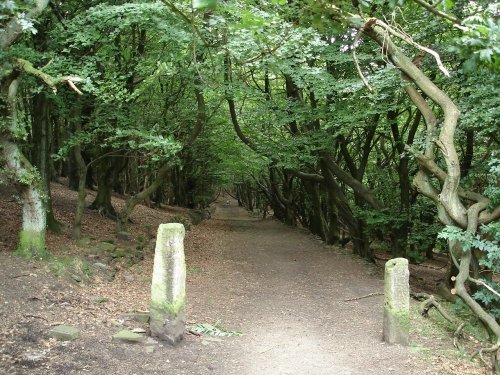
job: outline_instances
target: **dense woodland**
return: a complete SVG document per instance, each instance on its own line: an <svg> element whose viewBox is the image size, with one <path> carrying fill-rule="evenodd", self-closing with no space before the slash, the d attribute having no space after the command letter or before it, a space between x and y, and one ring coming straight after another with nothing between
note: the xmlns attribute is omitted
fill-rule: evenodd
<svg viewBox="0 0 500 375"><path fill-rule="evenodd" d="M288 225L305 227L328 244L348 245L358 255L372 261L375 251L420 262L438 251L449 255L448 289L473 311L489 331L492 344L483 351L493 353L500 347L500 296L497 282L500 263L500 166L499 143L500 3L491 1L433 0L341 0L187 1L7 0L0 3L1 82L0 111L0 184L16 188L23 210L23 225L17 248L19 254L41 257L46 255L45 230L60 230L51 210L50 182L65 177L79 196L72 233L78 239L87 189L98 190L91 207L116 222L117 231L125 230L131 213L138 204L166 204L206 209L222 190L234 195L242 205L265 216L270 213ZM118 211L110 204L113 192L127 197L126 207Z"/></svg>

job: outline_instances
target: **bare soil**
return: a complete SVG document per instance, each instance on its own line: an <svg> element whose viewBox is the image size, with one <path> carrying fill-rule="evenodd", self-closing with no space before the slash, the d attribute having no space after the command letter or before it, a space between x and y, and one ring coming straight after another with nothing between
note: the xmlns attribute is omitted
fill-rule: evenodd
<svg viewBox="0 0 500 375"><path fill-rule="evenodd" d="M243 336L219 338L186 334L184 341L177 348L159 343L143 344L128 344L112 341L110 337L124 327L148 329L145 325L121 318L121 314L148 308L154 244L154 231L159 223L171 220L173 215L186 215L185 210L170 208L156 209L140 206L134 212L129 230L134 241L145 237L144 256L133 265L115 262L116 276L110 283L93 276L78 283L73 276L57 277L47 270L47 263L12 256L20 223L19 206L4 193L0 201L0 374L170 374L271 375L390 374L486 374L485 369L459 355L455 357L450 331L442 335L442 327L414 314L411 347L391 346L382 342L383 285L381 268L352 256L346 251L325 246L304 231L287 227L272 219L262 220L251 215L232 201L230 207L219 202L211 219L191 228L186 237L185 247L188 270L187 289L187 324L205 323L218 324L228 329L242 332ZM91 243L114 238L114 223L92 211L86 211L82 235L90 237ZM56 217L64 223L71 223L76 194L54 183L53 196ZM63 234L49 236L48 243L52 254L86 256L70 237L67 227ZM81 329L80 339L70 342L60 342L48 337L47 331L56 324L72 325ZM439 263L411 270L415 281L439 277ZM120 208L124 201L117 196L112 203ZM437 274L424 274L427 269Z"/></svg>

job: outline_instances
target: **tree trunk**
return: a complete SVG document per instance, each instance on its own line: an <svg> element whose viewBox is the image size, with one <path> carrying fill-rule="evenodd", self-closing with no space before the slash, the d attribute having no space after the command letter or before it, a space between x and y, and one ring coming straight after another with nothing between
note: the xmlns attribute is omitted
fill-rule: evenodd
<svg viewBox="0 0 500 375"><path fill-rule="evenodd" d="M9 133L7 131L1 133L0 144L1 159L9 172L9 178L16 189L22 200L23 221L16 253L20 255L32 257L45 257L47 254L45 246L46 222L46 217L43 196L44 196L40 181L40 177L26 158L21 152L18 145L4 135ZM17 100L18 80L16 76L9 82L4 82L2 96L7 99L7 102L0 103L2 108L2 120L9 128L10 135L16 134L19 130L17 107Z"/></svg>
<svg viewBox="0 0 500 375"><path fill-rule="evenodd" d="M328 204L326 208L328 220L326 226L326 243L330 245L337 245L340 241L340 230L338 210L335 204L333 204L334 200L330 193L328 193L328 201L333 203Z"/></svg>
<svg viewBox="0 0 500 375"><path fill-rule="evenodd" d="M79 239L81 236L81 225L84 209L85 211L86 183L86 175L88 171L88 167L83 158L82 154L81 145L76 145L73 150L73 155L77 169L78 173L78 196L77 203L73 225L72 232L72 237L75 239ZM81 126L80 119L76 119L76 124L75 133L81 132Z"/></svg>
<svg viewBox="0 0 500 375"><path fill-rule="evenodd" d="M327 240L326 229L327 225L323 213L319 191L319 184L303 180L302 183L307 194L311 201L311 206L308 211L307 216L308 214L309 230L314 234L320 236L323 240Z"/></svg>
<svg viewBox="0 0 500 375"><path fill-rule="evenodd" d="M99 163L98 172L98 187L97 194L93 202L89 207L91 209L98 210L100 214L114 220L117 218L117 214L111 202L112 190L113 184L116 177L120 162L119 158L106 157Z"/></svg>
<svg viewBox="0 0 500 375"><path fill-rule="evenodd" d="M73 151L72 153L70 153L69 157L65 164L66 168L66 172L68 179L68 188L74 191L78 191L79 187L79 174L77 161L75 160L75 156Z"/></svg>
<svg viewBox="0 0 500 375"><path fill-rule="evenodd" d="M329 196L333 198L333 203L341 216L349 231L353 245L353 252L373 262L373 255L368 243L368 241L361 221L356 218L353 214L350 205L341 188L335 180L328 168L328 163L323 160L322 159L321 164L325 181L329 194Z"/></svg>
<svg viewBox="0 0 500 375"><path fill-rule="evenodd" d="M41 181L41 187L45 194L45 204L47 228L51 231L57 233L61 233L62 229L62 224L56 220L53 213L50 184L51 179L50 150L51 127L50 124L50 102L43 91L33 96L32 113L32 122L33 152L32 158L34 165L40 173Z"/></svg>
<svg viewBox="0 0 500 375"><path fill-rule="evenodd" d="M376 19L369 19L362 30L383 48L384 54L401 70L406 77L422 90L442 111L444 120L436 138L436 118L433 111L419 92L410 84L405 86L405 90L413 102L422 113L427 125L427 148L424 154L410 148L419 163L420 168L414 181L420 192L437 204L439 219L446 225L453 225L464 229L473 234L477 233L478 223L487 223L497 219L500 212L498 208L489 214L486 210L490 204L490 200L475 192L465 191L459 186L460 180L460 164L454 142L455 133L460 113L458 108L448 95L440 89L393 43L388 33L392 32L389 26ZM477 302L473 299L468 290L467 284L474 281L471 275L471 264L473 256L471 249L459 248L454 240L449 241L450 253L458 260L459 272L455 281L456 293L479 318L495 336L495 345L490 349L496 352L500 346L500 324ZM434 144L439 148L445 162L445 170L441 169L434 160ZM440 191L429 182L434 175L442 183Z"/></svg>
<svg viewBox="0 0 500 375"><path fill-rule="evenodd" d="M140 192L131 197L126 201L126 205L118 215L117 228L118 231L122 231L126 229L126 225L132 212L136 205L140 203L156 191L163 182L172 168L170 164L166 164L158 170L156 177L150 185Z"/></svg>
<svg viewBox="0 0 500 375"><path fill-rule="evenodd" d="M100 214L107 217L112 219L116 219L116 212L111 203L112 187L111 183L112 179L112 169L111 167L104 170L100 170L98 173L98 188L96 197L92 203L89 207L91 209L98 210Z"/></svg>
<svg viewBox="0 0 500 375"><path fill-rule="evenodd" d="M397 115L396 111L390 110L387 114L387 119L390 125L396 149L398 153L397 171L398 175L400 195L400 207L401 223L394 225L390 235L392 252L392 257L406 257L407 250L407 246L410 224L409 225L410 207L410 183L408 165L409 158L404 153L404 143L398 126Z"/></svg>
<svg viewBox="0 0 500 375"><path fill-rule="evenodd" d="M46 256L47 252L45 246L46 216L41 183L38 176L29 162L24 156L16 144L2 138L0 141L0 149L6 165L12 174L13 183L22 200L22 210L23 216L22 227L16 252L18 255L41 258Z"/></svg>

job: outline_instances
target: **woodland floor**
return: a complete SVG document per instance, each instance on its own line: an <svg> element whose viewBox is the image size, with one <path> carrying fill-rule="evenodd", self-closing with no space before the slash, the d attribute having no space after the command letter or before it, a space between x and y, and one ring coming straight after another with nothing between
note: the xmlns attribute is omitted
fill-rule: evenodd
<svg viewBox="0 0 500 375"><path fill-rule="evenodd" d="M141 205L134 212L129 230L135 242L140 236L147 240L143 258L134 264L115 263L117 272L113 281L107 282L92 276L86 283L74 275L57 277L48 271L46 262L29 261L12 255L20 222L20 207L6 194L0 196L0 374L168 374L273 375L412 374L486 374L485 370L456 351L452 345L452 333L434 314L427 320L413 312L411 347L390 346L381 342L383 297L379 295L348 301L354 298L382 292L382 268L352 256L345 250L327 247L300 229L289 228L272 219L260 220L233 203L228 207L219 202L211 219L191 228L186 237L185 247L188 270L187 281L187 323L218 323L227 329L241 331L244 336L223 338L189 335L178 347L156 344L153 352L142 344L127 344L111 341L111 336L120 330L119 323L132 328L141 324L120 320L121 313L148 309L155 227L175 215L186 215L185 210L172 208L152 209ZM113 239L114 222L87 209L82 233L93 241ZM53 184L55 216L65 224L71 223L76 194L59 184ZM51 254L86 256L70 237L68 228L61 235L49 235L48 242ZM46 332L54 325L63 323L81 328L81 337L73 342L62 343L48 337ZM428 267L412 267L412 289L421 289L420 281L439 278L440 263L436 262ZM118 208L124 201L115 197L113 203Z"/></svg>

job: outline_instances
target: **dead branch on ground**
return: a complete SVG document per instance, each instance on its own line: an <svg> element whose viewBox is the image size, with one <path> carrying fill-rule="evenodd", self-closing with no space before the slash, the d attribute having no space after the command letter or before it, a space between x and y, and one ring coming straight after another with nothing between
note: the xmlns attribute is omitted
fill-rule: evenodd
<svg viewBox="0 0 500 375"><path fill-rule="evenodd" d="M381 296L385 294L380 292L379 292L375 292L373 293L369 293L369 294L357 297L349 298L350 299L345 299L344 302L347 302L354 301L370 297L377 296Z"/></svg>

